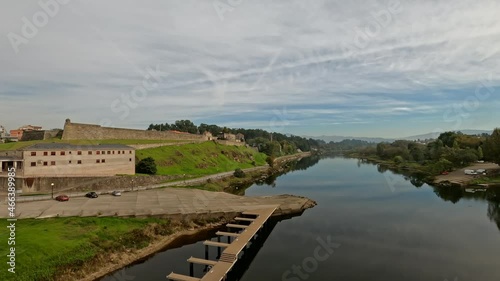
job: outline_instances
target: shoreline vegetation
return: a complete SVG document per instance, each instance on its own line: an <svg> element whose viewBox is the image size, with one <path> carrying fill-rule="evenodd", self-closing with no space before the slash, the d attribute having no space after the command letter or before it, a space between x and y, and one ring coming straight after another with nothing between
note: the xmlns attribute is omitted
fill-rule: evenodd
<svg viewBox="0 0 500 281"><path fill-rule="evenodd" d="M30 281L35 280L47 281L52 280L60 281L75 280L93 281L128 265L161 251L173 243L179 238L186 235L194 235L201 232L220 227L230 221L236 214L201 214L178 222L167 219L151 218L81 217L18 220L18 240L19 262L15 277L10 273L4 272L0 273L0 280ZM256 182L273 182L278 175L288 172L294 167L293 163L300 159L311 156L311 152L303 152L276 158L269 164L264 164L254 171L248 172L242 177L230 176L215 180L207 180L204 185L194 186L178 186L186 188L197 188L214 191L224 191L244 196L244 190ZM6 235L5 226L0 232L2 236ZM184 145L191 149L191 145ZM181 178L178 182L182 184ZM22 261L23 256L26 260Z"/></svg>
<svg viewBox="0 0 500 281"><path fill-rule="evenodd" d="M492 135L466 135L459 132L449 132L443 133L435 140L420 140L416 141L398 140L392 143L381 143L377 144L357 143L357 147L352 147L347 151L343 151L343 155L379 165L383 169L391 170L403 175L412 176L430 185L458 185L462 186L475 185L495 185L500 184L500 167L496 164L500 164L500 129L495 129ZM464 176L464 170L475 168L482 165L489 167L485 174ZM330 143L322 153L333 152L327 148L336 147Z"/></svg>

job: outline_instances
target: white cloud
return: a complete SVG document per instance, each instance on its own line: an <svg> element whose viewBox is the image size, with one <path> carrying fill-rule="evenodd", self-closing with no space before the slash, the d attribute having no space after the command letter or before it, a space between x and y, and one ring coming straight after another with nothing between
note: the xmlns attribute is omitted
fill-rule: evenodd
<svg viewBox="0 0 500 281"><path fill-rule="evenodd" d="M0 44L0 90L2 121L10 128L26 123L40 123L48 127L60 127L66 117L83 122L98 122L104 119L113 120L113 125L142 127L152 122L172 121L183 118L219 120L228 115L241 117L230 122L236 126L269 123L254 117L269 114L271 108L289 107L299 119L290 125L291 130L307 125L309 120L323 120L327 123L369 122L395 115L408 118L439 113L440 101L459 102L483 80L491 73L494 86L499 84L500 23L497 19L500 3L492 0L426 1L400 1L400 12L389 13L392 1L246 1L225 14L222 22L210 1L73 1L61 6L59 12L26 44L21 44L16 55L6 35L13 32L21 35L22 17L31 18L40 8L36 2L10 2L0 9L0 33L3 37ZM144 78L144 70L158 66L167 74L162 83L123 120L111 110L112 101L130 93ZM354 46L354 55L346 58L345 45ZM489 104L499 103L497 96L491 96ZM356 45L356 39L366 39L362 47ZM385 25L375 30L376 18ZM18 112L20 107L24 109L21 121ZM367 30L377 35L366 35Z"/></svg>

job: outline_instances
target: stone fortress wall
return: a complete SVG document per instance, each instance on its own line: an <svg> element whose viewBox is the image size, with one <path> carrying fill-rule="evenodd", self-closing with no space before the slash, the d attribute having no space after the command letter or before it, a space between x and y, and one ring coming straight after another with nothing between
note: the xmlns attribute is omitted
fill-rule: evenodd
<svg viewBox="0 0 500 281"><path fill-rule="evenodd" d="M127 139L150 140L172 140L201 141L208 140L208 137L203 135L199 135L169 131L154 131L142 130L119 128L103 127L99 125L90 124L72 123L68 118L65 123L62 140L94 140L117 139Z"/></svg>

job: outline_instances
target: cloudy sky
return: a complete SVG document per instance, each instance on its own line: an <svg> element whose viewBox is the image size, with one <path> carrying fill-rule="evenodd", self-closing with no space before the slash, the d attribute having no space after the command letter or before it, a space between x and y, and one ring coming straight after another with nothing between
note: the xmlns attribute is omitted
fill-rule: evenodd
<svg viewBox="0 0 500 281"><path fill-rule="evenodd" d="M170 122L180 119L190 119L195 122L252 128L303 135L334 135L400 137L441 130L490 129L500 126L500 2L496 0L415 1L399 0L332 1L248 0L192 1L186 0L112 1L42 0L38 1L3 1L0 5L0 124L12 129L24 124L36 124L49 128L62 127L66 118L82 123L97 123L116 127L145 128L151 123Z"/></svg>

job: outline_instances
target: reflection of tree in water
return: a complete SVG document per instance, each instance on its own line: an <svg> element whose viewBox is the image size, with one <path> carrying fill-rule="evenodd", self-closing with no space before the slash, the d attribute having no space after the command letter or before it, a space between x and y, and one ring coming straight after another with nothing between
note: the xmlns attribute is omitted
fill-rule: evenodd
<svg viewBox="0 0 500 281"><path fill-rule="evenodd" d="M464 188L456 186L441 186L439 187L434 187L434 190L437 195L445 201L449 201L455 204L463 198L471 200L482 201L488 201L488 206L487 215L490 220L496 224L500 231L500 186L492 186L488 188L478 188L470 187Z"/></svg>
<svg viewBox="0 0 500 281"><path fill-rule="evenodd" d="M493 222L495 222L499 230L500 230L500 186L496 186L494 187L490 187L487 192L487 198L489 202L488 205L488 218Z"/></svg>
<svg viewBox="0 0 500 281"><path fill-rule="evenodd" d="M500 230L500 202L496 201L498 202L489 202L488 205L488 218L493 222L495 222L499 230Z"/></svg>
<svg viewBox="0 0 500 281"><path fill-rule="evenodd" d="M438 187L434 187L434 192L441 198L445 201L449 201L453 203L454 204L460 201L460 199L464 196L464 192L462 188L454 186L442 186Z"/></svg>
<svg viewBox="0 0 500 281"><path fill-rule="evenodd" d="M291 172L299 170L306 170L311 167L317 164L321 158L322 157L316 156L309 156L311 157L306 157L299 160L290 162L285 164L283 172L271 174L262 181L257 181L256 184L259 185L264 185L264 184L268 185L272 187L276 186L275 180L280 176L285 175Z"/></svg>

